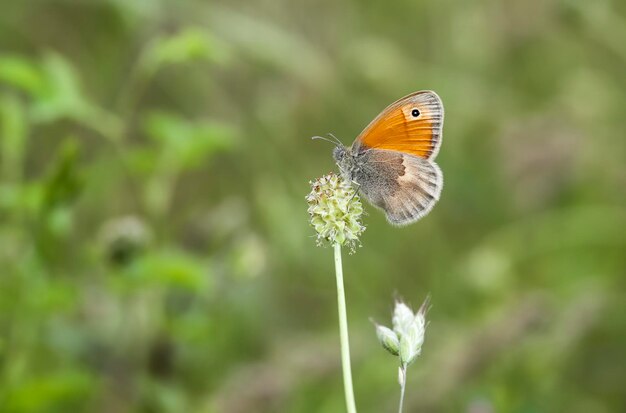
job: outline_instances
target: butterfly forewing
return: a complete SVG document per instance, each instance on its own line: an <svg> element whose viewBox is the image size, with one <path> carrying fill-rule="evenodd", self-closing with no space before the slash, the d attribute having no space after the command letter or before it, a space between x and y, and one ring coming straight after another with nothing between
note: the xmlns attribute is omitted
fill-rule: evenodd
<svg viewBox="0 0 626 413"><path fill-rule="evenodd" d="M356 139L353 148L356 152L371 149L381 149L397 151L414 155L424 159L432 159L437 155L441 142L444 112L441 100L435 92L429 91L419 91L406 96L391 104L366 127Z"/></svg>

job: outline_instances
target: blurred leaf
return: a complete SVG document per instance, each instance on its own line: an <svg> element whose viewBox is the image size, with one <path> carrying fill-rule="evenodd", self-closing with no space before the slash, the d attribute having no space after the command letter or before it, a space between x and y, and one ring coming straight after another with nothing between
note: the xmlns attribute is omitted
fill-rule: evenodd
<svg viewBox="0 0 626 413"><path fill-rule="evenodd" d="M74 69L66 59L55 53L46 54L43 64L43 68L46 78L46 87L43 93L38 96L38 100L33 112L36 120L47 121L65 116L74 116L78 113L88 110L89 104L83 96L80 91L78 75Z"/></svg>
<svg viewBox="0 0 626 413"><path fill-rule="evenodd" d="M47 228L51 234L58 236L63 236L67 234L71 231L73 223L73 214L70 208L59 206L50 211L47 218Z"/></svg>
<svg viewBox="0 0 626 413"><path fill-rule="evenodd" d="M167 251L163 252L148 254L138 258L131 266L129 270L128 275L132 277L131 281L163 286L169 288L177 288L194 291L204 290L211 285L210 273L209 272L210 267L204 261L182 252L174 251Z"/></svg>
<svg viewBox="0 0 626 413"><path fill-rule="evenodd" d="M78 161L79 147L76 141L72 139L69 139L64 142L59 151L57 158L48 175L47 181L44 194L44 203L43 207L47 209L52 209L58 206L72 203L78 195L82 186L82 179L79 174L77 165Z"/></svg>
<svg viewBox="0 0 626 413"><path fill-rule="evenodd" d="M25 91L34 97L42 94L45 88L46 83L45 78L40 66L29 59L17 56L4 56L0 58L0 80Z"/></svg>
<svg viewBox="0 0 626 413"><path fill-rule="evenodd" d="M145 118L144 129L148 135L161 143L164 152L177 166L188 168L197 166L213 153L229 149L234 145L235 130L230 126L220 122L207 120L203 121L191 122L177 115L164 112L152 112Z"/></svg>
<svg viewBox="0 0 626 413"><path fill-rule="evenodd" d="M253 278L263 274L267 266L267 254L265 242L255 234L247 234L235 243L230 260L233 276L245 278Z"/></svg>
<svg viewBox="0 0 626 413"><path fill-rule="evenodd" d="M38 182L27 184L0 184L0 210L5 209L11 211L18 212L22 215L27 216L35 216L41 209L43 202L44 185Z"/></svg>
<svg viewBox="0 0 626 413"><path fill-rule="evenodd" d="M0 158L2 162L2 171L4 179L17 180L22 176L23 161L27 138L27 134L28 126L23 106L17 98L7 95L0 98Z"/></svg>
<svg viewBox="0 0 626 413"><path fill-rule="evenodd" d="M49 260L59 261L64 258L59 252L63 246L58 241L66 236L71 232L73 221L73 212L70 208L80 193L83 185L83 179L78 167L78 158L79 148L77 142L72 139L67 139L59 150L56 159L49 172L44 184L39 214L37 245L39 252Z"/></svg>
<svg viewBox="0 0 626 413"><path fill-rule="evenodd" d="M194 61L201 60L219 63L225 62L228 57L228 52L225 45L220 42L206 31L198 28L187 28L172 36L168 37L161 37L154 41L146 52L144 63L145 67L144 69L152 73L158 70L161 66L171 64L177 64Z"/></svg>
<svg viewBox="0 0 626 413"><path fill-rule="evenodd" d="M141 390L146 400L146 411L152 411L178 413L190 411L185 399L185 395L180 388L169 383L165 383L154 381L146 381L143 385Z"/></svg>
<svg viewBox="0 0 626 413"><path fill-rule="evenodd" d="M219 34L225 38L245 54L260 62L269 64L295 77L303 83L318 88L329 80L331 73L331 63L321 51L317 49L316 45L296 31L290 31L268 20L224 8L215 10L212 14L214 24Z"/></svg>
<svg viewBox="0 0 626 413"><path fill-rule="evenodd" d="M121 127L120 120L113 114L93 104L82 92L79 75L69 62L62 55L52 52L48 52L41 61L36 63L28 59L20 57L0 57L0 80L8 83L27 92L33 100L31 110L32 119L36 122L50 122L64 118L73 120L102 134L110 139L117 139L120 133Z"/></svg>
<svg viewBox="0 0 626 413"><path fill-rule="evenodd" d="M79 411L86 407L86 403L92 392L95 381L83 371L61 371L56 373L42 374L27 381L15 389L8 392L7 402L3 405L3 411L8 413L12 412L31 413Z"/></svg>
<svg viewBox="0 0 626 413"><path fill-rule="evenodd" d="M110 138L114 138L118 136L121 127L120 122L116 117L91 103L81 90L79 76L67 60L57 53L50 53L45 56L43 64L46 80L46 87L44 92L39 96L33 108L33 116L35 120L43 122L53 121L62 118L69 118L95 130Z"/></svg>
<svg viewBox="0 0 626 413"><path fill-rule="evenodd" d="M228 149L233 145L234 137L234 128L220 122L212 121L201 121L191 122L176 115L163 112L151 112L144 121L144 128L147 134L155 140L160 143L158 157L154 159L154 169L151 177L144 189L144 198L151 215L157 219L162 219L170 203L177 178L181 172L198 166L205 162L212 154Z"/></svg>

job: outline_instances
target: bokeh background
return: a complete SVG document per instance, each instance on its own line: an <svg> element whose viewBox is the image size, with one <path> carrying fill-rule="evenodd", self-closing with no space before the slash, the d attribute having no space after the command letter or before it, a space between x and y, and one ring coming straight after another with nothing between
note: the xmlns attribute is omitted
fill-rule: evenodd
<svg viewBox="0 0 626 413"><path fill-rule="evenodd" d="M344 412L340 364L332 249L316 247L306 211L308 181L334 169L330 145L309 137L332 132L347 144L388 103L415 90L432 89L441 95L446 109L443 146L438 159L446 177L442 199L430 215L415 225L399 229L388 226L381 213L368 206L362 247L344 260L357 405L361 412L395 412L399 393L396 361L378 345L369 317L389 324L394 298L402 297L416 308L430 292L433 306L422 355L409 371L406 412L626 412L626 2L615 0L422 1L284 0L160 1L156 0L2 1L0 24L0 412L18 412Z"/></svg>

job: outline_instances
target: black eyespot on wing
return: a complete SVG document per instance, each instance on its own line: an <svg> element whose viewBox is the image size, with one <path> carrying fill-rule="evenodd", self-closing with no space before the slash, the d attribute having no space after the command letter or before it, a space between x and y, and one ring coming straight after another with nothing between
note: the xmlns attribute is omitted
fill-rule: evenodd
<svg viewBox="0 0 626 413"><path fill-rule="evenodd" d="M411 113L413 117L417 118L420 114L420 111L417 109L413 109Z"/></svg>

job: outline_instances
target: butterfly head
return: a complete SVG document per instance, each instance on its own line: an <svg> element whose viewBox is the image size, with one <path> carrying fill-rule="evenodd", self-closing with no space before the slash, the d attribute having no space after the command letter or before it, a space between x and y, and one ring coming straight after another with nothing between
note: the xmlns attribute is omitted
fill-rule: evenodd
<svg viewBox="0 0 626 413"><path fill-rule="evenodd" d="M333 150L333 156L344 180L350 181L354 180L353 176L357 168L356 160L350 148L344 146L341 141L331 134L328 133L329 137L317 136L312 137L312 139L320 139L331 143L336 146Z"/></svg>
<svg viewBox="0 0 626 413"><path fill-rule="evenodd" d="M342 145L339 145L334 148L333 152L333 156L340 171L342 176L345 180L352 181L354 180L354 172L356 171L357 167L356 161L349 148Z"/></svg>
<svg viewBox="0 0 626 413"><path fill-rule="evenodd" d="M333 150L333 156L338 165L339 164L345 161L346 157L348 157L348 150L345 146L341 145L337 145Z"/></svg>

